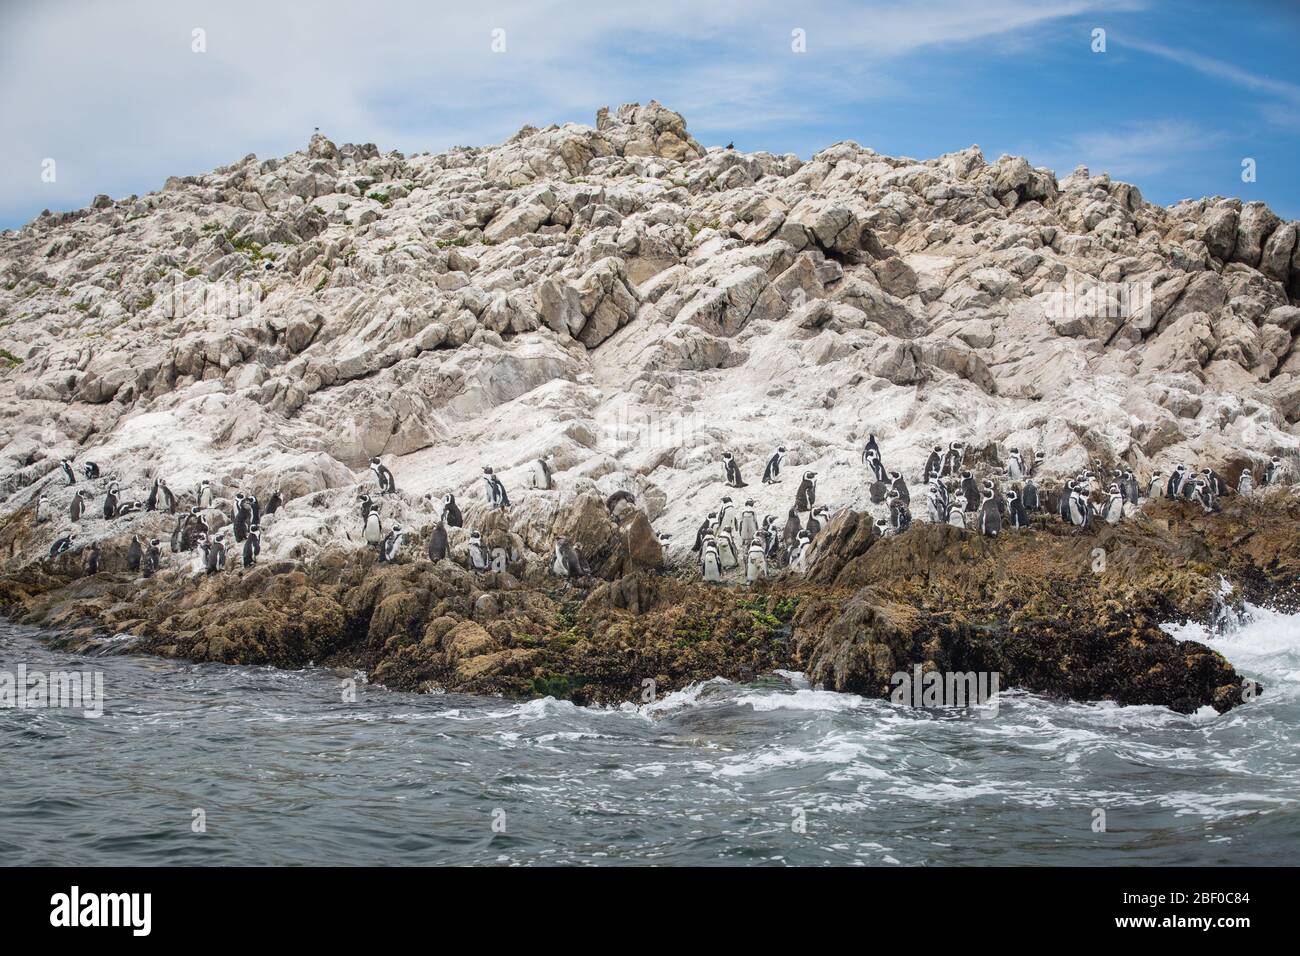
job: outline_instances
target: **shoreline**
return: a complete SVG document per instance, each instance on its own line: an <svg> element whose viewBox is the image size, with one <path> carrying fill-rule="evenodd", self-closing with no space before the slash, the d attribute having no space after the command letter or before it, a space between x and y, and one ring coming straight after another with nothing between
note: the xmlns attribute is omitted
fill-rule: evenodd
<svg viewBox="0 0 1300 956"><path fill-rule="evenodd" d="M1284 609L1300 606L1300 498L1281 490L1225 500L1223 512L1207 515L1189 502L1157 501L1130 520L1080 536L1051 521L993 538L921 521L888 540L870 537L870 514L845 510L823 532L807 574L781 573L753 587L710 584L677 576L682 570L627 569L616 554L603 561L609 575L567 586L533 563L516 574L468 571L450 560L377 564L370 550L327 549L311 564L275 561L210 577L166 569L150 581L114 572L68 578L36 563L0 575L0 610L11 620L65 632L70 649L90 648L120 634L134 634L129 651L185 660L295 667L311 664L364 670L369 681L395 690L479 693L524 699L550 696L580 704L615 704L671 692L714 677L747 683L775 670L804 671L812 685L877 698L889 697L891 675L911 670L1000 673L1003 685L1072 700L1163 705L1184 714L1208 705L1223 713L1243 702L1242 680L1229 661L1200 643L1175 641L1159 625L1190 620L1207 623L1244 601ZM1093 570L1096 549L1106 552L1105 570Z"/></svg>

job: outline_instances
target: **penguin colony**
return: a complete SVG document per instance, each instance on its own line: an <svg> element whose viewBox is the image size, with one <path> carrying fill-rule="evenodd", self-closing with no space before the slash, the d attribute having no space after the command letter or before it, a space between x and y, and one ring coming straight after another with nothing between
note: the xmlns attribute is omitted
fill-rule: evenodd
<svg viewBox="0 0 1300 956"><path fill-rule="evenodd" d="M1114 525L1135 513L1145 499L1173 496L1198 503L1207 514L1219 510L1219 499L1230 494L1249 494L1254 488L1282 483L1283 462L1275 455L1259 478L1243 467L1233 490L1213 468L1180 464L1167 476L1158 470L1144 482L1125 467L1106 468L1100 460L1078 474L1058 482L1041 477L1046 455L1008 447L1000 464L978 468L969 460L965 441L932 445L916 480L925 491L924 513L928 520L993 537L1008 529L1029 529L1037 522L1059 520L1082 532L1103 523ZM703 581L721 583L733 575L751 584L784 567L802 573L810 564L816 539L843 507L817 501L817 471L802 471L786 518L771 514L758 517L753 497L738 505L730 490L748 487L732 454L723 452L721 460L725 490L718 505L699 523L693 546ZM870 501L886 513L873 521L873 537L884 538L904 532L913 521L913 503L908 481L899 471L886 469L877 437L869 433L860 457ZM780 483L787 452L786 446L778 446L764 466L763 485Z"/></svg>
<svg viewBox="0 0 1300 956"><path fill-rule="evenodd" d="M1197 503L1207 513L1219 510L1219 498L1282 483L1284 465L1275 455L1258 476L1243 467L1233 490L1213 468L1178 463L1167 475L1157 470L1144 481L1123 467L1106 468L1100 460L1078 474L1056 482L1041 477L1045 455L1008 447L1000 464L978 469L968 459L965 441L932 445L917 480L924 489L926 519L989 536L1057 519L1080 531L1122 521L1152 497L1180 498ZM130 499L112 473L104 475L96 462L83 462L79 472L72 460L61 461L62 486L73 489L66 503L54 501L57 478L35 500L36 521L49 521L55 509L66 507L74 526L85 520L119 521L137 513L160 512L177 518L168 543L131 534L124 569L149 579L163 567L165 552L182 568L188 559L194 573L215 574L235 567L250 568L258 562L265 522L285 504L279 488L272 491L264 507L255 494L238 492L228 504L217 498L210 479L179 495L162 477L155 477L144 500ZM818 473L808 469L799 474L793 502L784 519L772 514L758 515L754 498L731 494L748 486L732 453L721 455L724 494L699 524L692 548L704 582L721 583L733 576L751 585L780 569L807 571L816 539L843 507L818 502ZM869 434L860 456L870 501L885 511L873 524L873 536L884 538L906 531L914 518L909 482L899 471L886 469L876 435ZM429 560L457 559L474 571L503 572L518 556L501 547L488 548L479 531L470 529L463 556L451 554L447 528L464 528L464 517L453 493L444 494L424 550ZM398 523L385 524L382 500L397 493L396 477L378 457L369 462L378 490L358 493L361 541L384 563L399 561L408 532ZM98 541L76 551L76 530L52 542L48 557L65 568L77 556L86 574L107 570ZM561 536L555 540L550 568L554 575L571 581L592 574L578 543ZM491 466L482 471L483 499L492 511L511 507L507 489ZM552 456L530 463L527 485L536 490L555 489ZM781 484L788 450L781 444L766 461L761 479L764 486ZM637 506L630 491L617 491L605 501L611 517L620 521Z"/></svg>

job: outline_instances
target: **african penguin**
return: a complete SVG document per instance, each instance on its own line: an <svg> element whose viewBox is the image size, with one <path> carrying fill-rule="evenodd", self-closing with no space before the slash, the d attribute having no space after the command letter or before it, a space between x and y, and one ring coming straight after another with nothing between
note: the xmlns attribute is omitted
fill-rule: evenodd
<svg viewBox="0 0 1300 956"><path fill-rule="evenodd" d="M796 495L795 510L800 512L811 511L815 503L816 493L816 483L817 473L812 471L805 471L800 485Z"/></svg>
<svg viewBox="0 0 1300 956"><path fill-rule="evenodd" d="M440 521L435 524L430 536L427 549L427 553L430 560L435 562L440 561L447 557L449 552L449 543L445 525Z"/></svg>
<svg viewBox="0 0 1300 956"><path fill-rule="evenodd" d="M482 478L485 486L485 497L491 506L499 510L510 508L510 502L503 484L490 466L484 466Z"/></svg>
<svg viewBox="0 0 1300 956"><path fill-rule="evenodd" d="M739 468L731 452L725 451L722 455L722 462L724 470L724 479L726 484L731 487L737 488L746 487L747 485L741 477Z"/></svg>
<svg viewBox="0 0 1300 956"><path fill-rule="evenodd" d="M473 531L470 535L467 547L470 565L473 570L486 571L489 566L489 554L481 539L481 532Z"/></svg>
<svg viewBox="0 0 1300 956"><path fill-rule="evenodd" d="M554 457L553 452L533 461L530 469L529 476L530 487L541 490L553 490L553 475L551 467Z"/></svg>
<svg viewBox="0 0 1300 956"><path fill-rule="evenodd" d="M395 480L391 472L381 461L379 457L372 457L369 462L370 469L375 475L379 488L380 493L385 495L396 492Z"/></svg>
<svg viewBox="0 0 1300 956"><path fill-rule="evenodd" d="M780 471L788 451L785 446L778 446L773 454L768 460L762 478L762 483L767 484L773 483L779 481Z"/></svg>
<svg viewBox="0 0 1300 956"><path fill-rule="evenodd" d="M242 559L243 567L248 568L253 566L260 553L260 525L255 523L249 526L243 546Z"/></svg>
<svg viewBox="0 0 1300 956"><path fill-rule="evenodd" d="M448 493L443 496L443 505L441 515L441 519L446 526L451 527L459 528L463 526L463 516L456 502L453 494Z"/></svg>
<svg viewBox="0 0 1300 956"><path fill-rule="evenodd" d="M129 571L136 572L140 571L140 566L143 555L143 549L139 537L133 534L127 553L127 567Z"/></svg>

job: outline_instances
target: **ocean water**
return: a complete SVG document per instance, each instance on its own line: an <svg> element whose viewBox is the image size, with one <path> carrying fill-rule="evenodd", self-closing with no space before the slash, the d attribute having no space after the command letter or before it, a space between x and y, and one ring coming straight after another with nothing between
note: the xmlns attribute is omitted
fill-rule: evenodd
<svg viewBox="0 0 1300 956"><path fill-rule="evenodd" d="M1176 637L1205 640L1268 688L1259 699L1228 714L1180 715L1162 708L1070 703L1004 690L995 714L915 709L812 689L799 674L785 674L753 686L712 680L639 707L584 708L551 699L523 703L483 697L395 693L360 683L353 703L340 690L352 673L183 664L130 655L74 656L54 650L33 630L0 623L0 672L89 670L103 673L104 713L95 719L70 710L0 709L0 864L125 865L148 864L233 865L299 864L676 865L1295 864L1300 861L1300 619L1254 608L1238 626L1215 636L1196 626L1170 627Z"/></svg>

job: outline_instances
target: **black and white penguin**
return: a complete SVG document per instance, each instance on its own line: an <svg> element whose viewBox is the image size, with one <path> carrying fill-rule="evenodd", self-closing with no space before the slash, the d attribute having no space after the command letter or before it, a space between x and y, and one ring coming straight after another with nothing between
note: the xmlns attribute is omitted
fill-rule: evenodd
<svg viewBox="0 0 1300 956"><path fill-rule="evenodd" d="M452 527L459 528L463 526L463 517L452 493L444 494L441 515L441 520L448 527Z"/></svg>
<svg viewBox="0 0 1300 956"><path fill-rule="evenodd" d="M1204 478L1198 478L1195 482L1195 488L1194 499L1198 501L1206 513L1212 513L1220 510L1216 495L1213 486L1210 481Z"/></svg>
<svg viewBox="0 0 1300 956"><path fill-rule="evenodd" d="M485 496L490 505L499 510L510 508L510 502L503 484L490 466L484 466L482 478L485 486Z"/></svg>
<svg viewBox="0 0 1300 956"><path fill-rule="evenodd" d="M701 572L703 581L711 583L718 583L722 581L722 571L720 555L714 539L708 538L702 547L701 558Z"/></svg>
<svg viewBox="0 0 1300 956"><path fill-rule="evenodd" d="M791 569L799 573L806 572L810 555L812 538L809 532L805 530L799 534L795 544L791 551L789 564Z"/></svg>
<svg viewBox="0 0 1300 956"><path fill-rule="evenodd" d="M1201 474L1208 483L1213 494L1217 497L1222 497L1228 494L1228 488L1226 484L1214 469L1208 467L1201 470Z"/></svg>
<svg viewBox="0 0 1300 956"><path fill-rule="evenodd" d="M724 470L724 481L728 486L736 488L746 487L747 485L741 477L739 468L731 452L725 451L722 455L722 462Z"/></svg>
<svg viewBox="0 0 1300 956"><path fill-rule="evenodd" d="M982 495L970 469L961 471L960 491L966 502L965 509L968 513L973 513L979 510Z"/></svg>
<svg viewBox="0 0 1300 956"><path fill-rule="evenodd" d="M868 492L869 500L874 504L883 504L885 501L890 488L886 475L886 480L873 480L868 487Z"/></svg>
<svg viewBox="0 0 1300 956"><path fill-rule="evenodd" d="M88 480L94 480L100 478L100 467L94 462L87 461L83 466L83 473Z"/></svg>
<svg viewBox="0 0 1300 956"><path fill-rule="evenodd" d="M251 513L247 504L247 499L244 494L240 493L235 496L233 519L233 532L235 543L242 543L247 534L248 528L251 523Z"/></svg>
<svg viewBox="0 0 1300 956"><path fill-rule="evenodd" d="M73 495L69 512L71 521L76 522L81 520L86 505L90 498L90 493L84 489L78 489Z"/></svg>
<svg viewBox="0 0 1300 956"><path fill-rule="evenodd" d="M1282 474L1282 462L1280 456L1272 456L1264 471L1261 482L1261 486L1271 486L1280 482Z"/></svg>
<svg viewBox="0 0 1300 956"><path fill-rule="evenodd" d="M763 539L765 556L770 559L775 560L781 548L781 537L778 533L776 526L777 520L776 516L769 515L764 518L764 527L759 531Z"/></svg>
<svg viewBox="0 0 1300 956"><path fill-rule="evenodd" d="M1020 451L1017 447L1008 448L1007 469L1007 473L1010 480L1019 481L1028 476L1024 461Z"/></svg>
<svg viewBox="0 0 1300 956"><path fill-rule="evenodd" d="M177 501L176 497L164 479L159 478L157 483L162 495L163 503L163 509L169 514L175 514L177 507Z"/></svg>
<svg viewBox="0 0 1300 956"><path fill-rule="evenodd" d="M148 548L144 556L143 563L143 576L150 579L160 568L161 557L160 540L155 538L150 540Z"/></svg>
<svg viewBox="0 0 1300 956"><path fill-rule="evenodd" d="M949 507L949 498L947 489L940 478L936 477L930 480L928 484L927 501L927 513L931 523L942 523L946 521Z"/></svg>
<svg viewBox="0 0 1300 956"><path fill-rule="evenodd" d="M1166 496L1167 484L1163 476L1163 472L1159 470L1154 470L1148 483L1147 494L1148 498L1161 498Z"/></svg>
<svg viewBox="0 0 1300 956"><path fill-rule="evenodd" d="M1238 494L1244 495L1249 494L1253 491L1254 485L1254 481L1250 467L1243 468L1239 477L1237 488Z"/></svg>
<svg viewBox="0 0 1300 956"><path fill-rule="evenodd" d="M404 535L403 529L397 524L393 524L383 541L379 551L379 559L386 563L392 563L396 561Z"/></svg>
<svg viewBox="0 0 1300 956"><path fill-rule="evenodd" d="M1023 485L1020 494L1020 500L1025 511L1029 514L1037 513L1041 507L1039 493L1036 483L1031 478L1027 478Z"/></svg>
<svg viewBox="0 0 1300 956"><path fill-rule="evenodd" d="M49 551L49 556L52 558L66 554L70 550L75 533L70 533L55 540L52 544Z"/></svg>
<svg viewBox="0 0 1300 956"><path fill-rule="evenodd" d="M889 512L889 523L892 531L896 534L906 530L911 525L911 516L908 503L904 501L897 490L891 490L887 497Z"/></svg>
<svg viewBox="0 0 1300 956"><path fill-rule="evenodd" d="M533 461L529 474L530 487L540 490L550 490L554 489L552 466L555 456L551 453Z"/></svg>
<svg viewBox="0 0 1300 956"><path fill-rule="evenodd" d="M865 457L865 461L871 473L874 482L883 483L887 484L888 480L888 474L884 468L883 463L877 451L873 449L868 452Z"/></svg>
<svg viewBox="0 0 1300 956"><path fill-rule="evenodd" d="M260 503L256 495L250 493L245 500L245 506L249 514L249 524L260 524L261 518L261 512Z"/></svg>
<svg viewBox="0 0 1300 956"><path fill-rule="evenodd" d="M137 501L132 500L128 501L123 501L119 502L114 516L119 518L143 510L143 503Z"/></svg>
<svg viewBox="0 0 1300 956"><path fill-rule="evenodd" d="M864 464L869 464L869 457L874 456L878 461L880 458L880 451L877 439L874 433L868 433L867 439L862 452L862 460Z"/></svg>
<svg viewBox="0 0 1300 956"><path fill-rule="evenodd" d="M390 494L396 492L395 480L390 470L384 465L378 457L372 457L368 465L377 478L380 494Z"/></svg>
<svg viewBox="0 0 1300 956"><path fill-rule="evenodd" d="M213 574L226 570L226 549L219 533L209 541L206 565L206 573Z"/></svg>
<svg viewBox="0 0 1300 956"><path fill-rule="evenodd" d="M1130 470L1125 469L1122 476L1121 489L1127 502L1136 507L1140 502L1140 488L1139 483L1134 473Z"/></svg>
<svg viewBox="0 0 1300 956"><path fill-rule="evenodd" d="M692 547L692 552L699 552L703 545L704 539L712 534L713 527L717 519L717 511L710 513L698 528L695 542Z"/></svg>
<svg viewBox="0 0 1300 956"><path fill-rule="evenodd" d="M66 485L70 486L76 484L77 479L73 470L73 464L71 459L62 459L60 465L66 480Z"/></svg>
<svg viewBox="0 0 1300 956"><path fill-rule="evenodd" d="M1124 496L1118 484L1112 483L1108 490L1108 498L1101 512L1101 516L1106 523L1112 525L1118 524L1123 516Z"/></svg>
<svg viewBox="0 0 1300 956"><path fill-rule="evenodd" d="M941 477L956 477L962 474L966 444L961 441L951 441L943 461Z"/></svg>
<svg viewBox="0 0 1300 956"><path fill-rule="evenodd" d="M621 489L609 495L606 501L606 506L609 513L615 520L619 520L635 508L636 503L635 496L629 491Z"/></svg>
<svg viewBox="0 0 1300 956"><path fill-rule="evenodd" d="M981 533L987 536L995 536L1000 532L1002 525L1002 519L1001 514L994 499L994 495L992 489L984 488L980 510L980 527Z"/></svg>
<svg viewBox="0 0 1300 956"><path fill-rule="evenodd" d="M805 471L800 485L796 495L795 510L800 512L811 511L815 503L817 473L812 471Z"/></svg>
<svg viewBox="0 0 1300 956"><path fill-rule="evenodd" d="M1085 493L1075 484L1066 500L1066 506L1070 523L1077 528L1086 529L1092 526L1092 509Z"/></svg>
<svg viewBox="0 0 1300 956"><path fill-rule="evenodd" d="M129 571L136 572L140 570L141 561L143 556L143 550L141 542L138 536L133 535L127 552L127 567Z"/></svg>
<svg viewBox="0 0 1300 956"><path fill-rule="evenodd" d="M747 550L757 534L759 527L758 521L754 507L754 499L748 498L741 512L737 524L741 546Z"/></svg>
<svg viewBox="0 0 1300 956"><path fill-rule="evenodd" d="M101 553L98 541L92 543L83 555L83 569L85 574L92 575L98 573L100 566L100 559Z"/></svg>
<svg viewBox="0 0 1300 956"><path fill-rule="evenodd" d="M200 533L195 536L194 542L196 555L193 564L193 572L196 574L206 573L210 550L211 543L206 533Z"/></svg>
<svg viewBox="0 0 1300 956"><path fill-rule="evenodd" d="M357 496L360 506L360 515L364 528L366 520L371 510L377 510L377 506L369 494L363 493Z"/></svg>
<svg viewBox="0 0 1300 956"><path fill-rule="evenodd" d="M443 522L438 521L431 532L427 548L427 553L430 560L436 562L445 559L449 553L449 545L446 527Z"/></svg>
<svg viewBox="0 0 1300 956"><path fill-rule="evenodd" d="M895 470L889 473L890 492L897 492L904 503L910 507L910 493L905 480L901 474Z"/></svg>
<svg viewBox="0 0 1300 956"><path fill-rule="evenodd" d="M952 499L952 503L949 510L947 518L947 523L952 526L960 528L964 530L968 527L967 520L967 505L965 497L959 491Z"/></svg>
<svg viewBox="0 0 1300 956"><path fill-rule="evenodd" d="M106 493L103 508L103 518L108 519L114 518L117 512L118 502L119 486L115 483L110 485Z"/></svg>
<svg viewBox="0 0 1300 956"><path fill-rule="evenodd" d="M273 515L279 510L283 503L283 499L280 488L275 488L272 492L268 500L264 513L267 516Z"/></svg>
<svg viewBox="0 0 1300 956"><path fill-rule="evenodd" d="M160 479L156 477L151 486L150 491L146 498L144 511L151 512L156 510L159 493L159 483Z"/></svg>
<svg viewBox="0 0 1300 956"><path fill-rule="evenodd" d="M260 524L251 524L243 545L242 559L243 567L248 568L254 566L260 553Z"/></svg>
<svg viewBox="0 0 1300 956"><path fill-rule="evenodd" d="M713 528L715 535L721 528L726 528L730 529L733 526L735 506L733 500L730 496L723 496L720 501L719 507L716 513L717 517Z"/></svg>
<svg viewBox="0 0 1300 956"><path fill-rule="evenodd" d="M559 577L575 580L582 576L581 566L578 556L570 545L567 537L558 536L555 543L552 567L552 573Z"/></svg>
<svg viewBox="0 0 1300 956"><path fill-rule="evenodd" d="M198 503L198 507L205 510L211 508L213 503L213 491L210 479L202 479L196 493L196 499Z"/></svg>
<svg viewBox="0 0 1300 956"><path fill-rule="evenodd" d="M470 534L467 547L470 566L473 570L485 571L489 568L490 556L482 541L480 532L474 531Z"/></svg>
<svg viewBox="0 0 1300 956"><path fill-rule="evenodd" d="M732 531L728 528L723 528L716 536L716 544L722 568L727 571L740 565L740 554L737 549Z"/></svg>
<svg viewBox="0 0 1300 956"><path fill-rule="evenodd" d="M768 573L764 544L757 538L746 548L746 583L752 585L758 580L766 578Z"/></svg>
<svg viewBox="0 0 1300 956"><path fill-rule="evenodd" d="M872 526L873 535L877 539L882 539L888 537L893 533L888 520L882 517L875 520Z"/></svg>
<svg viewBox="0 0 1300 956"><path fill-rule="evenodd" d="M1166 487L1166 497L1175 498L1180 496L1184 479L1186 468L1183 464L1178 464L1169 477Z"/></svg>
<svg viewBox="0 0 1300 956"><path fill-rule="evenodd" d="M933 479L941 476L943 464L943 446L935 443L932 447L921 472L920 481L927 486Z"/></svg>
<svg viewBox="0 0 1300 956"><path fill-rule="evenodd" d="M49 521L51 516L50 503L47 495L42 494L37 498L36 509L36 522L41 523Z"/></svg>
<svg viewBox="0 0 1300 956"><path fill-rule="evenodd" d="M1076 490L1076 484L1074 480L1070 478L1065 484L1057 500L1056 507L1057 513L1065 523L1071 523L1071 500L1075 494Z"/></svg>
<svg viewBox="0 0 1300 956"><path fill-rule="evenodd" d="M365 543L370 546L377 548L384 537L381 518L378 507L372 505L366 516L363 526L362 536Z"/></svg>
<svg viewBox="0 0 1300 956"><path fill-rule="evenodd" d="M1032 463L1029 463L1029 475L1039 474L1042 467L1045 461L1045 453L1041 450L1034 452Z"/></svg>
<svg viewBox="0 0 1300 956"><path fill-rule="evenodd" d="M823 505L815 508L810 515L807 522L805 530L809 533L810 539L815 538L822 529L829 523L830 517L829 507Z"/></svg>
<svg viewBox="0 0 1300 956"><path fill-rule="evenodd" d="M1029 520L1020 494L1014 490L1007 490L1006 500L1009 522L1013 528L1024 528L1029 526Z"/></svg>
<svg viewBox="0 0 1300 956"><path fill-rule="evenodd" d="M779 481L780 471L787 454L787 450L785 446L778 446L772 455L768 460L762 478L762 483L767 484L774 483Z"/></svg>
<svg viewBox="0 0 1300 956"><path fill-rule="evenodd" d="M797 508L791 508L789 512L788 518L781 535L781 542L787 548L792 548L797 540L798 536L803 529L801 520L799 516Z"/></svg>

